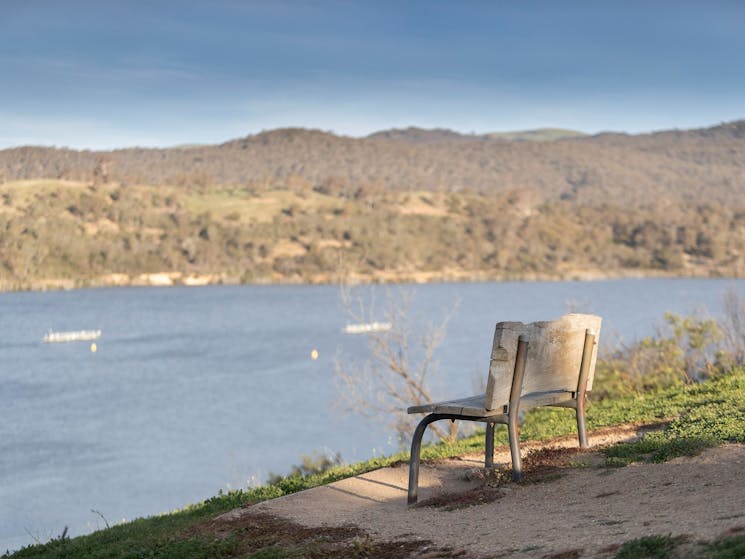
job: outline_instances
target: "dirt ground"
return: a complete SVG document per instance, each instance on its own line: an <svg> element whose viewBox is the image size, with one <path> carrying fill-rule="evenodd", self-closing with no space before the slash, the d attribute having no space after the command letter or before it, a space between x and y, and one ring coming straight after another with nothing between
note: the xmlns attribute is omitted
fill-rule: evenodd
<svg viewBox="0 0 745 559"><path fill-rule="evenodd" d="M555 453L563 458L547 469L538 467L528 481L518 484L513 483L484 492L482 456L473 455L421 465L419 498L422 505L410 509L406 504L408 465L385 468L324 486L232 511L220 518L227 522L255 515L271 515L309 528L356 527L378 542L429 540L433 547L448 548L464 557L537 558L609 557L625 541L649 535L686 535L689 541L711 540L723 533L745 534L745 445L728 445L708 450L699 456L679 458L663 464L635 464L622 468L602 467L602 455L596 451ZM594 448L639 437L640 427L627 427L591 434L590 443ZM577 447L574 438L552 441L555 447ZM497 449L496 462L509 463L508 449ZM523 445L523 456L540 445ZM464 497L472 506L460 506ZM452 506L425 506L434 502Z"/></svg>

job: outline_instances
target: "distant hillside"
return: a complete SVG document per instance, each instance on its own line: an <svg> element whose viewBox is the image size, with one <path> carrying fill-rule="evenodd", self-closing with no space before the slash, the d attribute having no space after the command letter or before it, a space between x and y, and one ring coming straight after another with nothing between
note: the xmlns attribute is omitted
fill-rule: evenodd
<svg viewBox="0 0 745 559"><path fill-rule="evenodd" d="M407 129L356 139L313 130L295 129L273 130L216 145L158 149L135 148L104 152L28 147L0 151L0 289L17 289L142 283L267 282L334 282L341 278L366 281L424 281L446 279L580 278L637 275L745 276L745 120L697 130L674 130L636 136L612 133L542 142L515 141L460 135L451 131Z"/></svg>
<svg viewBox="0 0 745 559"><path fill-rule="evenodd" d="M102 152L33 147L0 150L0 181L48 178L87 181L102 180L147 184L192 184L273 185L291 180L305 182L311 188L340 188L352 191L373 186L397 190L470 191L497 194L517 190L533 192L539 199L556 200L582 199L584 203L615 203L632 208L643 207L651 201L665 200L671 203L709 202L723 204L740 203L745 195L745 120L700 130L670 131L641 135L605 134L542 142L510 141L458 134L452 131L411 129L382 132L360 140L319 131L300 129L284 129L269 131L217 145L166 149L134 148Z"/></svg>

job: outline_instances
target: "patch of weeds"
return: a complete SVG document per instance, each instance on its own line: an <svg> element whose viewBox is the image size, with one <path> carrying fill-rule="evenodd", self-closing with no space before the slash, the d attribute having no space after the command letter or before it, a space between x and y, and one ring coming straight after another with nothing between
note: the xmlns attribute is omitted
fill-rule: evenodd
<svg viewBox="0 0 745 559"><path fill-rule="evenodd" d="M283 476L269 472L268 481L270 485L278 483L285 477L307 477L313 475L323 474L334 468L344 465L340 453L332 454L315 451L310 455L301 454L301 463L293 466L288 476Z"/></svg>
<svg viewBox="0 0 745 559"><path fill-rule="evenodd" d="M419 502L416 507L435 507L450 511L492 502L504 496L504 490L500 490L513 482L513 472L511 468L498 468L480 468L471 470L463 476L466 481L479 481L481 486L463 493L447 493ZM575 448L548 447L530 450L523 460L523 484L543 483L560 479L564 474L564 470L575 467L576 462L570 459L583 451Z"/></svg>
<svg viewBox="0 0 745 559"><path fill-rule="evenodd" d="M352 542L352 550L356 556L368 556L373 549L374 549L374 545L372 541L369 537L359 538L361 537L355 537Z"/></svg>
<svg viewBox="0 0 745 559"><path fill-rule="evenodd" d="M493 502L504 495L504 491L494 490L504 488L513 483L513 472L511 468L495 468L480 468L471 470L464 475L465 481L477 481L481 483L481 487L462 493L448 493L420 502L417 506L444 508L446 510L455 510L470 506ZM571 459L577 455L588 452L574 447L547 447L530 450L523 459L523 480L519 483L524 484L544 483L557 480L563 477L568 469L577 468L578 461ZM586 462L582 462L580 467L590 467Z"/></svg>
<svg viewBox="0 0 745 559"><path fill-rule="evenodd" d="M618 467L625 466L633 462L640 461L644 461L655 451L659 448L661 442L651 434L646 436L641 440L628 443L619 443L611 446L605 450L606 458L605 466Z"/></svg>
<svg viewBox="0 0 745 559"><path fill-rule="evenodd" d="M745 526L736 526L727 530L723 533L713 542L705 542L705 553L701 555L706 559L739 559L745 556L745 535L742 534L745 532Z"/></svg>
<svg viewBox="0 0 745 559"><path fill-rule="evenodd" d="M657 463L661 463L680 456L695 456L710 448L717 446L721 442L711 436L702 436L699 437L673 438L665 442L650 456L650 462Z"/></svg>
<svg viewBox="0 0 745 559"><path fill-rule="evenodd" d="M495 467L493 468L479 468L468 471L462 478L466 481L476 481L481 482L484 486L493 488L504 487L508 485L512 481L513 473L511 468L502 469Z"/></svg>
<svg viewBox="0 0 745 559"><path fill-rule="evenodd" d="M326 543L336 543L346 541L364 535L361 529L351 526L310 528L267 514L253 514L248 512L232 518L225 519L219 518L210 520L194 525L183 533L184 538L198 537L219 539L234 535L240 538L246 546L246 551L257 551L265 548L269 549L280 544L285 546L295 544L315 542Z"/></svg>
<svg viewBox="0 0 745 559"><path fill-rule="evenodd" d="M745 536L738 536L734 537L726 538L708 545L704 557L707 559L742 559L745 555Z"/></svg>
<svg viewBox="0 0 745 559"><path fill-rule="evenodd" d="M663 431L650 433L641 440L629 443L620 443L605 449L606 458L605 467L622 467L635 462L661 463L680 456L695 456L707 449L716 446L722 442L712 435L703 434L698 436L679 436L677 432L668 428Z"/></svg>
<svg viewBox="0 0 745 559"><path fill-rule="evenodd" d="M523 461L523 481L520 483L543 483L557 480L564 476L567 470L576 468L577 460L571 459L577 455L588 452L575 447L562 448L560 447L547 447L532 450L527 454ZM588 467L585 463L580 467Z"/></svg>
<svg viewBox="0 0 745 559"><path fill-rule="evenodd" d="M544 447L530 450L523 460L525 470L534 470L546 465L555 466L568 463L570 457L582 452L581 449L574 447Z"/></svg>
<svg viewBox="0 0 745 559"><path fill-rule="evenodd" d="M328 527L307 527L271 515L247 513L233 518L211 520L192 527L182 535L189 539L200 538L206 540L221 541L225 538L231 540L233 547L229 553L205 553L200 557L249 557L253 559L298 559L313 558L321 559L364 558L373 557L382 559L404 557L427 550L427 558L459 557L463 553L449 548L432 547L430 540L403 540L379 543L371 540L365 532L354 526ZM186 554L181 557L192 557Z"/></svg>
<svg viewBox="0 0 745 559"><path fill-rule="evenodd" d="M664 536L658 535L654 535L641 538L624 543L615 555L613 559L665 559L670 558L673 551L688 539L683 536L672 537L671 535Z"/></svg>

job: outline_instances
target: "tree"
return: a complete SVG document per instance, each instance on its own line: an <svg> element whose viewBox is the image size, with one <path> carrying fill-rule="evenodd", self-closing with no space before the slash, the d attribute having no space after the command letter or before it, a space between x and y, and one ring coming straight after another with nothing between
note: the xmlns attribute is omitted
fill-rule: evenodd
<svg viewBox="0 0 745 559"><path fill-rule="evenodd" d="M447 325L457 305L445 313L439 323L426 325L422 328L413 326L410 313L412 292L402 289L397 290L387 289L383 313L383 328L365 333L369 351L369 357L361 363L339 354L336 358L335 369L340 385L340 400L346 409L377 420L382 419L396 430L400 443L408 440L419 418L405 413L408 406L433 403L432 382L438 371L434 358L437 349L444 339ZM341 297L343 306L349 321L358 325L376 322L374 292L368 302L360 295L353 295L350 289L343 287ZM437 439L452 441L457 436L458 426L451 422L446 428L432 423L430 428Z"/></svg>

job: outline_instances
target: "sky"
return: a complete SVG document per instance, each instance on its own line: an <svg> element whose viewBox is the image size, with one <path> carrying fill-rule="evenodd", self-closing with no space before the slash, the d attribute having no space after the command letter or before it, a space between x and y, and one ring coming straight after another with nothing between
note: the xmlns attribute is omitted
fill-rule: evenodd
<svg viewBox="0 0 745 559"><path fill-rule="evenodd" d="M558 127L593 133L610 130L635 133L674 128L696 128L745 118L745 3L740 1L570 0L519 1L291 0L0 0L0 149L20 145L48 145L86 149L216 143L280 127L314 128L350 136L363 136L379 130L414 126L480 133Z"/></svg>

